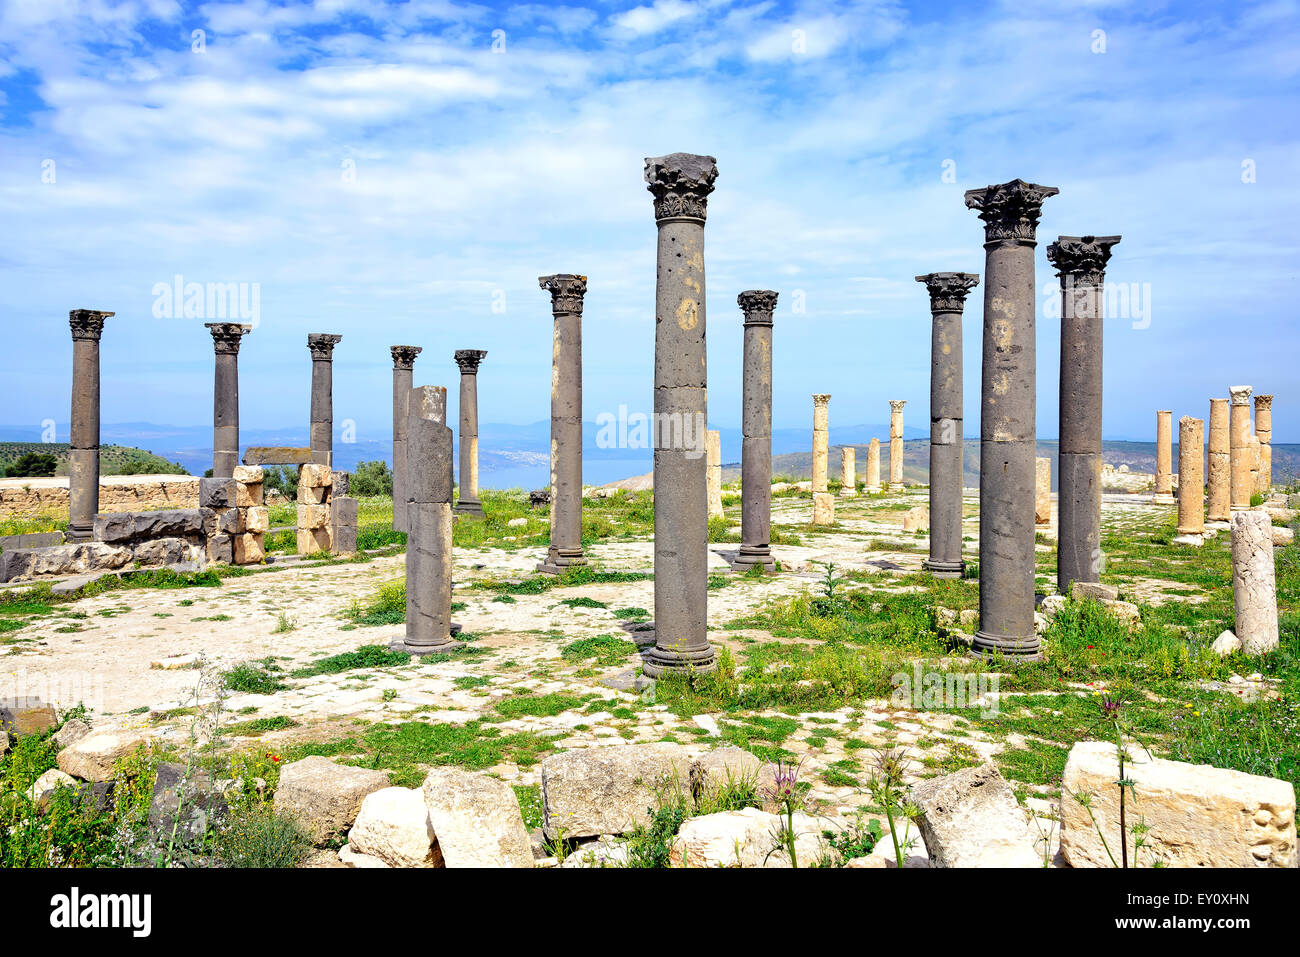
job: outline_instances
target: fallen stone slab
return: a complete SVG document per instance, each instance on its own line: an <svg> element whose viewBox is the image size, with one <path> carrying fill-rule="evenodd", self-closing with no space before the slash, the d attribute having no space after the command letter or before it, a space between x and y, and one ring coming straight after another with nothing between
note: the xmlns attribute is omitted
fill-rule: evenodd
<svg viewBox="0 0 1300 957"><path fill-rule="evenodd" d="M638 745L593 746L551 755L541 764L541 784L545 832L549 840L577 838L624 833L649 821L649 808L655 804L656 792L675 787L683 791L689 787L691 755L683 746L668 743Z"/></svg>
<svg viewBox="0 0 1300 957"><path fill-rule="evenodd" d="M775 769L773 765L734 745L727 745L699 755L691 764L689 778L692 796L696 802L707 801L709 794L716 794L725 789L739 786L752 788L765 810L776 811L776 805L773 793L775 786Z"/></svg>
<svg viewBox="0 0 1300 957"><path fill-rule="evenodd" d="M75 787L78 783L76 779L56 768L45 771L26 792L28 799L39 807L48 803L48 796L59 787Z"/></svg>
<svg viewBox="0 0 1300 957"><path fill-rule="evenodd" d="M51 585L51 593L57 595L68 595L76 592L88 585L108 575L116 574L112 572L100 572L92 574L75 576Z"/></svg>
<svg viewBox="0 0 1300 957"><path fill-rule="evenodd" d="M1099 601L1113 601L1118 600L1118 590L1116 586L1102 584L1097 582L1073 581L1070 588L1070 596L1076 599L1090 598Z"/></svg>
<svg viewBox="0 0 1300 957"><path fill-rule="evenodd" d="M1140 820L1147 828L1139 866L1159 864L1174 867L1295 867L1297 863L1296 799L1290 782L1242 772L1151 757L1139 748L1132 748L1125 766L1126 777L1134 782L1136 797L1126 797L1126 815L1130 824ZM1112 867L1111 854L1117 861L1120 850L1117 752L1114 742L1080 742L1071 749L1066 765L1061 806L1061 852L1073 867ZM1092 818L1072 795L1090 794ZM1103 846L1098 827L1111 853Z"/></svg>
<svg viewBox="0 0 1300 957"><path fill-rule="evenodd" d="M105 730L95 731L76 740L68 747L59 752L57 758L58 767L71 776L92 782L104 782L114 779L114 762L131 755L138 747L147 746L149 738L143 733L135 730Z"/></svg>
<svg viewBox="0 0 1300 957"><path fill-rule="evenodd" d="M311 448L285 447L248 447L245 452L242 463L247 466L276 465L301 465L310 463L312 459Z"/></svg>
<svg viewBox="0 0 1300 957"><path fill-rule="evenodd" d="M523 822L516 794L510 786L497 778L452 767L434 768L426 778L423 788L423 798L439 852L445 867L533 868L534 864L532 845Z"/></svg>
<svg viewBox="0 0 1300 957"><path fill-rule="evenodd" d="M64 533L60 531L53 532L32 533L4 536L0 536L0 551L6 551L14 549L28 549L55 546L65 543Z"/></svg>
<svg viewBox="0 0 1300 957"><path fill-rule="evenodd" d="M993 764L985 764L917 783L911 790L912 800L922 811L916 822L927 849L931 867L1042 867L1042 860L1034 850L1034 839L1026 815L1017 802L1014 793Z"/></svg>
<svg viewBox="0 0 1300 957"><path fill-rule="evenodd" d="M810 867L835 856L833 849L821 834L825 826L819 819L803 813L795 813L793 820L795 839L795 863L791 861L787 848L781 842L785 818L756 808L746 808L738 811L728 811L688 818L683 824L670 850L670 864L679 867L791 868L796 862L799 867Z"/></svg>
<svg viewBox="0 0 1300 957"><path fill-rule="evenodd" d="M40 699L33 697L6 700L0 699L0 731L5 731L20 739L27 736L41 734L57 726L58 718L54 708Z"/></svg>
<svg viewBox="0 0 1300 957"><path fill-rule="evenodd" d="M284 766L274 800L275 810L294 816L308 831L317 845L327 843L348 830L352 825L366 796L390 785L387 774L380 771L340 765L325 757L311 756Z"/></svg>
<svg viewBox="0 0 1300 957"><path fill-rule="evenodd" d="M356 853L379 859L390 867L427 868L443 866L442 854L437 845L422 791L418 789L388 787L366 795L348 836L348 846Z"/></svg>
<svg viewBox="0 0 1300 957"><path fill-rule="evenodd" d="M60 729L53 735L53 739L60 748L67 748L77 741L85 737L91 733L91 726L83 720L74 718L66 721Z"/></svg>
<svg viewBox="0 0 1300 957"><path fill-rule="evenodd" d="M386 869L390 866L380 858L358 852L352 849L351 845L346 843L338 850L338 859L344 866L362 869Z"/></svg>

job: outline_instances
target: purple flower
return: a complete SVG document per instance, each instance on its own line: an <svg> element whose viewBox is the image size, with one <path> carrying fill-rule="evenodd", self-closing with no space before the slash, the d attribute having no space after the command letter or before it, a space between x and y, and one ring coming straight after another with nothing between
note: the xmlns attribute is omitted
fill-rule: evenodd
<svg viewBox="0 0 1300 957"><path fill-rule="evenodd" d="M774 762L774 786L768 790L773 801L780 804L792 802L797 799L797 781L803 758L796 764L788 764L778 760Z"/></svg>

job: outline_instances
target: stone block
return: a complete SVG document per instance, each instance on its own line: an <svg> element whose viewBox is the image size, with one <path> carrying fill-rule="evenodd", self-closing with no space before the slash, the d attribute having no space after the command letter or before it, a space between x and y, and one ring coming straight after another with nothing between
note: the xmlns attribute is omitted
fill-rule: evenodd
<svg viewBox="0 0 1300 957"><path fill-rule="evenodd" d="M338 526L331 530L331 550L337 555L353 555L358 551L357 541L357 526Z"/></svg>
<svg viewBox="0 0 1300 957"><path fill-rule="evenodd" d="M51 796L58 787L76 787L78 783L76 779L56 768L52 768L43 773L25 793L31 802L39 807L47 807Z"/></svg>
<svg viewBox="0 0 1300 957"><path fill-rule="evenodd" d="M822 835L825 822L799 811L793 816L796 862L791 862L787 850L778 841L784 825L784 817L755 808L741 810L716 813L689 818L683 824L670 850L670 864L679 867L791 868L794 863L806 869L836 854Z"/></svg>
<svg viewBox="0 0 1300 957"><path fill-rule="evenodd" d="M244 508L262 506L264 498L264 488L262 483L237 483L235 505L240 508Z"/></svg>
<svg viewBox="0 0 1300 957"><path fill-rule="evenodd" d="M139 541L150 539L169 537L184 538L197 538L203 534L203 519L199 509L172 509L155 511L134 513L134 540Z"/></svg>
<svg viewBox="0 0 1300 957"><path fill-rule="evenodd" d="M1026 815L1017 802L1013 792L994 765L986 764L920 782L912 787L911 797L921 811L918 826L928 852L930 867L1043 867L1043 862L1034 849L1034 840Z"/></svg>
<svg viewBox="0 0 1300 957"><path fill-rule="evenodd" d="M233 471L233 478L235 482L246 484L262 484L264 479L264 471L259 465L236 465Z"/></svg>
<svg viewBox="0 0 1300 957"><path fill-rule="evenodd" d="M332 485L332 469L327 465L316 463L310 463L302 465L299 474L299 487L327 487Z"/></svg>
<svg viewBox="0 0 1300 957"><path fill-rule="evenodd" d="M832 525L835 521L834 511L836 506L834 496L827 492L814 492L813 497L813 511L812 524L817 525Z"/></svg>
<svg viewBox="0 0 1300 957"><path fill-rule="evenodd" d="M499 779L453 767L439 767L429 772L423 787L423 797L438 849L446 867L511 867L532 868L534 864L531 841L524 825L514 789Z"/></svg>
<svg viewBox="0 0 1300 957"><path fill-rule="evenodd" d="M113 544L130 542L135 536L134 513L102 513L95 515L93 522L93 536L95 541Z"/></svg>
<svg viewBox="0 0 1300 957"><path fill-rule="evenodd" d="M243 459L244 465L300 465L311 462L312 458L311 448L285 447L251 447L246 449Z"/></svg>
<svg viewBox="0 0 1300 957"><path fill-rule="evenodd" d="M299 530L309 529L321 529L330 526L330 508L325 505L309 505L300 503L297 507L297 526Z"/></svg>
<svg viewBox="0 0 1300 957"><path fill-rule="evenodd" d="M331 530L327 527L316 529L298 529L297 534L297 555L307 555L322 551L330 551L332 542Z"/></svg>
<svg viewBox="0 0 1300 957"><path fill-rule="evenodd" d="M297 503L300 505L323 505L328 501L330 493L330 487L315 487L299 486L297 492Z"/></svg>
<svg viewBox="0 0 1300 957"><path fill-rule="evenodd" d="M239 510L233 507L224 507L219 509L213 508L200 508L201 524L204 536L209 537L222 534L232 534L239 531Z"/></svg>
<svg viewBox="0 0 1300 957"><path fill-rule="evenodd" d="M1118 600L1118 587L1094 582L1075 581L1071 583L1070 592L1071 597L1078 599L1090 598L1100 602L1114 601Z"/></svg>
<svg viewBox="0 0 1300 957"><path fill-rule="evenodd" d="M232 539L233 553L233 564L242 566L261 563L265 560L264 539L263 535L259 533L236 534Z"/></svg>
<svg viewBox="0 0 1300 957"><path fill-rule="evenodd" d="M137 748L147 745L149 739L139 731L125 729L96 731L81 738L59 752L57 758L59 769L76 778L92 782L104 782L114 779L113 766L115 762L132 754Z"/></svg>
<svg viewBox="0 0 1300 957"><path fill-rule="evenodd" d="M623 833L649 821L648 808L654 805L656 790L667 788L688 789L692 761L689 752L679 745L668 743L585 747L549 756L541 765L541 783L545 833L550 840L562 835L565 839Z"/></svg>
<svg viewBox="0 0 1300 957"><path fill-rule="evenodd" d="M228 534L220 534L208 537L206 544L206 554L208 562L219 562L232 565L234 561L233 548L233 536Z"/></svg>
<svg viewBox="0 0 1300 957"><path fill-rule="evenodd" d="M0 553L0 583L7 582L31 576L34 561L34 551L27 549L11 549Z"/></svg>
<svg viewBox="0 0 1300 957"><path fill-rule="evenodd" d="M158 566L174 564L188 560L190 556L190 544L183 538L160 538L136 544L133 549L133 561L145 566Z"/></svg>
<svg viewBox="0 0 1300 957"><path fill-rule="evenodd" d="M256 533L263 534L269 531L269 509L263 505L240 510L243 528L239 530L248 533Z"/></svg>
<svg viewBox="0 0 1300 957"><path fill-rule="evenodd" d="M223 509L233 507L236 499L236 484L232 478L220 477L222 478L202 478L199 482L199 508Z"/></svg>
<svg viewBox="0 0 1300 957"><path fill-rule="evenodd" d="M309 831L317 845L329 842L352 826L366 796L389 786L388 775L380 771L340 765L324 757L313 756L283 766L273 805L277 810L294 816Z"/></svg>
<svg viewBox="0 0 1300 957"><path fill-rule="evenodd" d="M1051 519L1051 459L1047 457L1037 457L1035 461L1035 525L1050 525Z"/></svg>
<svg viewBox="0 0 1300 957"><path fill-rule="evenodd" d="M1297 863L1296 800L1294 788L1289 782L1237 771L1155 758L1135 746L1125 766L1125 776L1134 782L1137 802L1126 801L1128 822L1140 820L1147 828L1140 866L1148 867L1158 863L1172 867L1295 867ZM1061 851L1066 861L1076 867L1113 867L1096 831L1099 826L1113 855L1119 857L1118 763L1115 743L1092 741L1075 744L1067 759L1061 808ZM1089 794L1096 828L1087 811L1072 798L1073 794Z"/></svg>
<svg viewBox="0 0 1300 957"><path fill-rule="evenodd" d="M150 831L166 841L175 833L178 838L194 840L201 838L213 822L227 814L226 800L216 789L208 772L181 764L165 762L158 765L148 816Z"/></svg>
<svg viewBox="0 0 1300 957"><path fill-rule="evenodd" d="M443 860L436 844L422 790L388 787L371 793L365 797L348 836L348 844L354 852L377 858L391 867L426 868L442 866Z"/></svg>
<svg viewBox="0 0 1300 957"><path fill-rule="evenodd" d="M11 734L16 738L40 734L57 726L58 720L54 707L37 698L19 698L6 700L0 698L0 734L6 733Z"/></svg>
<svg viewBox="0 0 1300 957"><path fill-rule="evenodd" d="M354 528L358 525L359 503L355 498L348 497L334 496L331 500L332 523L336 526L349 526Z"/></svg>
<svg viewBox="0 0 1300 957"><path fill-rule="evenodd" d="M60 748L67 748L73 743L88 735L92 730L86 722L79 719L72 719L65 722L63 726L53 735L53 739Z"/></svg>
<svg viewBox="0 0 1300 957"><path fill-rule="evenodd" d="M916 505L903 514L902 527L904 532L912 532L928 530L930 522L929 508L924 505Z"/></svg>
<svg viewBox="0 0 1300 957"><path fill-rule="evenodd" d="M697 801L711 792L715 793L731 784L753 784L765 810L775 811L775 804L769 793L775 788L775 774L773 765L734 745L727 745L708 752L696 758L690 766L689 777L691 793Z"/></svg>

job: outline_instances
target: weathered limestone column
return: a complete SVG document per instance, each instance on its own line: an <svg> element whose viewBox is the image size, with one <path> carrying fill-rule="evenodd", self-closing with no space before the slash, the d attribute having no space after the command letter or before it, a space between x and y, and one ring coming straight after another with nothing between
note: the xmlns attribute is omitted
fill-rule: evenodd
<svg viewBox="0 0 1300 957"><path fill-rule="evenodd" d="M742 495L741 544L732 569L743 572L758 564L769 572L775 572L775 562L770 551L771 443L773 314L779 293L769 290L749 290L740 293L736 299L744 315L742 403Z"/></svg>
<svg viewBox="0 0 1300 957"><path fill-rule="evenodd" d="M1272 520L1262 508L1234 511L1231 518L1231 534L1235 615L1235 634L1241 643L1242 651L1249 655L1258 655L1277 647L1279 640L1279 624L1276 597L1275 564L1272 540Z"/></svg>
<svg viewBox="0 0 1300 957"><path fill-rule="evenodd" d="M423 385L412 390L408 400L409 530L406 555L406 634L390 644L391 649L418 655L447 652L456 645L452 635L460 629L451 622L452 584L452 431L446 424L446 388Z"/></svg>
<svg viewBox="0 0 1300 957"><path fill-rule="evenodd" d="M965 192L966 206L977 209L986 231L985 249L982 377L980 523L980 625L972 646L978 655L997 651L1009 656L1036 656L1041 649L1035 628L1035 540L1034 517L1035 465L1035 304L1034 253L1036 228L1044 200L1060 190L1015 180Z"/></svg>
<svg viewBox="0 0 1300 957"><path fill-rule="evenodd" d="M707 465L706 482L708 501L708 515L710 519L724 516L722 500L721 460L720 431L710 430L706 434L706 461Z"/></svg>
<svg viewBox="0 0 1300 957"><path fill-rule="evenodd" d="M718 173L715 158L681 152L645 160L645 180L653 196L657 233L657 261L654 399L655 424L654 434L654 588L656 645L643 654L643 674L656 678L670 671L713 671L717 655L707 641L707 486L704 435L707 418L707 396L704 234L708 198Z"/></svg>
<svg viewBox="0 0 1300 957"><path fill-rule="evenodd" d="M828 404L831 397L829 394L814 394L814 419L812 441L812 478L813 510L812 525L830 525L834 523L834 501L828 490L828 467L829 441Z"/></svg>
<svg viewBox="0 0 1300 957"><path fill-rule="evenodd" d="M937 577L961 578L965 567L962 555L963 414L962 315L967 294L980 282L978 275L958 272L938 272L916 277L917 282L925 283L929 295L932 326L930 389L930 449L929 472L930 549L923 568Z"/></svg>
<svg viewBox="0 0 1300 957"><path fill-rule="evenodd" d="M539 287L550 292L553 317L553 351L551 405L550 543L546 559L536 569L541 572L558 575L567 567L588 564L582 546L582 357L581 322L587 279L574 273L539 277Z"/></svg>
<svg viewBox="0 0 1300 957"><path fill-rule="evenodd" d="M1051 457L1035 457L1035 525L1050 526L1051 520Z"/></svg>
<svg viewBox="0 0 1300 957"><path fill-rule="evenodd" d="M1172 493L1172 414L1170 410L1157 410L1157 416L1155 489L1153 501L1162 504L1172 504L1174 500Z"/></svg>
<svg viewBox="0 0 1300 957"><path fill-rule="evenodd" d="M865 491L869 493L877 493L882 490L880 456L881 444L879 439L873 437L868 446L867 462L865 482Z"/></svg>
<svg viewBox="0 0 1300 957"><path fill-rule="evenodd" d="M891 407L890 434L890 489L895 491L904 490L903 473L904 443L903 434L903 409L907 400L888 400Z"/></svg>
<svg viewBox="0 0 1300 957"><path fill-rule="evenodd" d="M1272 485L1271 476L1271 404L1274 396L1261 394L1254 397L1255 407L1255 434L1260 443L1259 476L1257 491L1266 496L1270 494Z"/></svg>
<svg viewBox="0 0 1300 957"><path fill-rule="evenodd" d="M1254 491L1249 479L1253 457L1251 443L1251 412L1250 401L1252 386L1230 386L1230 469L1231 473L1230 492L1231 510L1250 508L1250 499Z"/></svg>
<svg viewBox="0 0 1300 957"><path fill-rule="evenodd" d="M105 318L115 316L114 312L77 309L69 311L69 319L73 342L73 364L70 424L69 525L66 539L74 543L93 539L94 518L98 511L100 462L100 342Z"/></svg>
<svg viewBox="0 0 1300 957"><path fill-rule="evenodd" d="M1121 236L1061 236L1046 249L1047 257L1058 272L1062 294L1059 411L1057 588L1061 594L1069 594L1073 581L1098 582L1101 568L1103 337L1104 272L1114 247Z"/></svg>
<svg viewBox="0 0 1300 957"><path fill-rule="evenodd" d="M312 376L309 444L312 451L312 462L319 465L332 466L332 441L333 419L332 390L332 357L333 349L341 339L341 335L316 333L308 335L308 347L312 356Z"/></svg>
<svg viewBox="0 0 1300 957"><path fill-rule="evenodd" d="M1208 498L1207 519L1211 522L1227 522L1230 516L1231 494L1230 434L1229 423L1229 400L1225 398L1210 399L1209 435L1208 440Z"/></svg>
<svg viewBox="0 0 1300 957"><path fill-rule="evenodd" d="M843 446L841 450L841 487L840 496L846 498L855 497L857 493L856 486L855 449L851 446Z"/></svg>
<svg viewBox="0 0 1300 957"><path fill-rule="evenodd" d="M1177 536L1201 536L1204 531L1204 481L1203 468L1204 446L1204 423L1201 419L1185 416L1180 419L1178 503Z"/></svg>
<svg viewBox="0 0 1300 957"><path fill-rule="evenodd" d="M1260 473L1261 453L1262 446L1257 435L1252 432L1250 436L1250 469L1249 484L1252 496L1259 491L1260 482L1259 477Z"/></svg>
<svg viewBox="0 0 1300 957"><path fill-rule="evenodd" d="M213 478L228 478L233 476L235 467L239 464L239 400L238 355L243 336L251 331L252 326L235 323L205 323L214 341L215 361L214 386L214 437Z"/></svg>
<svg viewBox="0 0 1300 957"><path fill-rule="evenodd" d="M409 499L408 456L408 416L407 403L413 387L413 365L417 357L422 351L422 347L405 345L390 346L393 365L393 526L396 531L408 531L407 510Z"/></svg>
<svg viewBox="0 0 1300 957"><path fill-rule="evenodd" d="M478 495L478 442L477 371L482 360L487 354L486 350L459 349L454 355L461 374L459 396L459 475L458 496L455 512L482 517L483 511Z"/></svg>

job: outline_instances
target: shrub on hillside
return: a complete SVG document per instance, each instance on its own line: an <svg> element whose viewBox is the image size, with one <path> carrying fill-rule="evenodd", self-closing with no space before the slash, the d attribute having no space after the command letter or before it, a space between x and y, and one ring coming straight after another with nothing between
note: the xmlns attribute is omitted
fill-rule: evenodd
<svg viewBox="0 0 1300 957"><path fill-rule="evenodd" d="M352 494L360 497L393 495L393 475L387 463L378 461L362 461L357 464L350 481L350 489Z"/></svg>
<svg viewBox="0 0 1300 957"><path fill-rule="evenodd" d="M7 467L4 474L8 477L49 477L54 475L57 465L57 460L55 456L49 453L29 452L24 454Z"/></svg>

